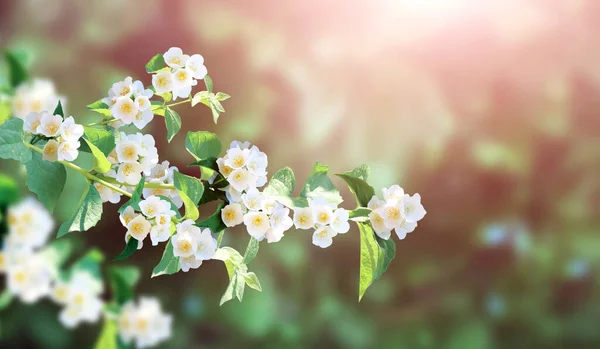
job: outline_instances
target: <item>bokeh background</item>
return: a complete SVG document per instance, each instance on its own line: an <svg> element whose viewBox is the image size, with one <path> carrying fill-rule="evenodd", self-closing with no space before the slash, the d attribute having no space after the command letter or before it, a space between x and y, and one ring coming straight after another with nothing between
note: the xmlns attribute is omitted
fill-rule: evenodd
<svg viewBox="0 0 600 349"><path fill-rule="evenodd" d="M98 119L84 106L105 96L110 85L128 75L151 84L143 66L151 56L175 46L203 55L216 89L232 96L224 105L227 111L214 126L209 108L182 106L183 132L167 145L164 124L158 119L143 130L156 136L160 156L190 174L197 170L183 169L192 160L183 148L186 130L206 130L217 133L226 145L233 139L252 141L269 155L269 173L289 164L302 182L317 159L341 173L365 162L372 166L372 181L376 189L398 183L411 193L420 192L428 214L415 232L397 244L397 256L385 275L357 302L359 239L356 227L324 251L312 245L309 231L289 231L280 243L262 246L258 257L251 265L263 284L263 293L248 291L243 302L217 306L228 280L223 264L215 260L190 273L143 279L138 293L159 295L166 308L176 314L174 337L162 348L354 348L459 349L600 348L600 116L600 2L596 0L383 0L275 1L259 0L153 1L5 0L0 2L0 45L27 52L33 76L53 79L60 93L68 96L67 113L87 123ZM99 326L85 326L73 332L60 327L55 306L42 302L33 307L15 304L0 314L0 348L89 348L99 333ZM68 237L82 246L98 246L109 256L116 256L124 247L124 231L116 215L117 205L105 204L104 220L93 230ZM69 172L68 190L62 195L56 214L57 222L68 218L83 188L83 179ZM138 252L130 259L148 276L162 254L161 247ZM241 230L229 230L225 243L243 249L249 237ZM1 161L1 172L20 178L25 196L23 170L9 161ZM346 189L342 190L348 209L355 205Z"/></svg>

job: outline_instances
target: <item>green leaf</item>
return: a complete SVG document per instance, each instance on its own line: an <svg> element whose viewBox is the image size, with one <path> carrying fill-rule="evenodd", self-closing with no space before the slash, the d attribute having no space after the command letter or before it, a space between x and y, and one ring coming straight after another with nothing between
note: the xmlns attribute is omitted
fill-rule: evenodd
<svg viewBox="0 0 600 349"><path fill-rule="evenodd" d="M173 171L174 180L174 184L175 188L186 193L186 194L192 201L197 206L203 195L204 189L203 183L197 178L183 174L177 171Z"/></svg>
<svg viewBox="0 0 600 349"><path fill-rule="evenodd" d="M237 279L238 275L234 274L229 283L224 294L223 294L219 305L221 306L225 303L234 298L235 294L235 290L237 283Z"/></svg>
<svg viewBox="0 0 600 349"><path fill-rule="evenodd" d="M158 95L159 97L163 99L164 103L168 103L172 98L172 93L170 92L165 92L167 93L159 94Z"/></svg>
<svg viewBox="0 0 600 349"><path fill-rule="evenodd" d="M314 167L299 196L306 199L313 199L319 196L323 196L330 204L336 206L343 201L337 189L328 177L329 167L317 162Z"/></svg>
<svg viewBox="0 0 600 349"><path fill-rule="evenodd" d="M374 233L371 227L368 223L357 223L360 233L360 255L359 302L368 288L380 273L379 270L383 254L374 237Z"/></svg>
<svg viewBox="0 0 600 349"><path fill-rule="evenodd" d="M189 197L186 193L180 190L177 190L178 193L182 200L184 204L185 212L184 219L190 219L196 221L199 217L199 213L198 209L196 205Z"/></svg>
<svg viewBox="0 0 600 349"><path fill-rule="evenodd" d="M128 258L135 253L138 249L138 240L137 240L132 237L127 241L127 242L125 247L123 251L116 257L113 259L116 261L124 260Z"/></svg>
<svg viewBox="0 0 600 349"><path fill-rule="evenodd" d="M73 248L72 242L66 239L62 239L58 240L54 240L42 250L42 255L44 256L44 260L48 261L48 263L54 267L59 268L68 260L71 255Z"/></svg>
<svg viewBox="0 0 600 349"><path fill-rule="evenodd" d="M212 108L216 110L221 113L224 113L225 111L225 110L219 101L213 98L212 97L210 101L211 105L211 109Z"/></svg>
<svg viewBox="0 0 600 349"><path fill-rule="evenodd" d="M295 177L293 171L289 167L285 167L276 172L272 177L265 188L263 192L268 195L279 196L292 197L295 186Z"/></svg>
<svg viewBox="0 0 600 349"><path fill-rule="evenodd" d="M259 242L256 238L251 237L244 255L244 258L242 262L245 264L249 264L256 256L258 252L259 248Z"/></svg>
<svg viewBox="0 0 600 349"><path fill-rule="evenodd" d="M14 298L12 293L8 290L6 289L0 293L0 311L8 307L12 302L13 298Z"/></svg>
<svg viewBox="0 0 600 349"><path fill-rule="evenodd" d="M154 56L150 59L150 61L145 66L147 74L148 73L152 73L162 69L165 67L165 62L162 54L158 54Z"/></svg>
<svg viewBox="0 0 600 349"><path fill-rule="evenodd" d="M244 290L245 292L245 286L246 284L245 279L242 274L236 274L237 276L236 282L235 289L236 296L240 302L243 300Z"/></svg>
<svg viewBox="0 0 600 349"><path fill-rule="evenodd" d="M358 203L358 207L367 207L368 203L372 198L375 194L374 188L371 186L364 180L356 176L355 171L351 172L346 172L341 174L337 174L337 176L344 180L348 185L351 191L354 195Z"/></svg>
<svg viewBox="0 0 600 349"><path fill-rule="evenodd" d="M108 109L108 105L106 105L101 99L87 105L87 108L92 110L97 109Z"/></svg>
<svg viewBox="0 0 600 349"><path fill-rule="evenodd" d="M93 185L89 183L82 197L72 218L68 221L63 223L60 227L57 236L59 238L70 232L77 231L85 231L95 226L100 219L102 214L102 202L99 194Z"/></svg>
<svg viewBox="0 0 600 349"><path fill-rule="evenodd" d="M193 162L189 166L196 166L200 167L201 173L201 177L203 180L207 180L212 177L216 172L219 176L220 174L218 171L218 166L216 163L217 158L211 157L206 159ZM213 184L215 184L219 180L226 180L221 174L220 178L217 178Z"/></svg>
<svg viewBox="0 0 600 349"><path fill-rule="evenodd" d="M211 104L211 110L213 118L214 123L217 124L220 114L219 110L214 107L212 101Z"/></svg>
<svg viewBox="0 0 600 349"><path fill-rule="evenodd" d="M262 288L260 283L256 274L252 272L248 272L243 275L245 281L248 286L260 292L262 292Z"/></svg>
<svg viewBox="0 0 600 349"><path fill-rule="evenodd" d="M165 249L161 259L158 265L153 269L151 277L156 277L162 275L169 275L179 272L180 268L179 258L174 256L173 251L173 246L171 240L169 240L165 247Z"/></svg>
<svg viewBox="0 0 600 349"><path fill-rule="evenodd" d="M38 196L39 200L43 203L50 212L53 212L57 202L63 190L66 180L66 171L65 166L57 162L50 162L42 159L42 155L38 153L33 153L30 161L26 163L26 169L28 174L26 178L27 187Z"/></svg>
<svg viewBox="0 0 600 349"><path fill-rule="evenodd" d="M376 280L383 275L389 266L392 260L395 258L396 250L395 242L391 238L387 240L382 239L375 234L375 238L377 243L381 249L382 255L382 259L378 269L378 272L375 278Z"/></svg>
<svg viewBox="0 0 600 349"><path fill-rule="evenodd" d="M107 318L105 318L103 326L100 334L94 346L94 349L119 349L118 342L118 327L115 320Z"/></svg>
<svg viewBox="0 0 600 349"><path fill-rule="evenodd" d="M139 204L142 200L142 196L145 182L145 178L143 175L136 187L136 188L132 194L132 197L118 209L118 213L120 213L124 212L127 207L132 206L134 210L139 211L139 209L140 211Z"/></svg>
<svg viewBox="0 0 600 349"><path fill-rule="evenodd" d="M134 298L134 288L140 278L140 272L138 268L133 266L119 266L109 269L109 277L113 298L119 305L121 305Z"/></svg>
<svg viewBox="0 0 600 349"><path fill-rule="evenodd" d="M225 230L224 229L220 231L217 238L217 247L218 249L221 245Z"/></svg>
<svg viewBox="0 0 600 349"><path fill-rule="evenodd" d="M218 233L223 231L226 229L226 225L223 222L221 216L221 209L226 205L223 203L219 203L216 211L210 216L204 220L195 224L197 226L203 228L207 228L213 233Z"/></svg>
<svg viewBox="0 0 600 349"><path fill-rule="evenodd" d="M208 92L211 93L213 92L213 83L211 78L207 75L205 75L204 80L204 82L206 86Z"/></svg>
<svg viewBox="0 0 600 349"><path fill-rule="evenodd" d="M114 134L111 131L107 130L88 127L84 127L84 139L90 142L95 146L107 157L115 148L116 142ZM91 153L92 151L86 142L82 142L79 150Z"/></svg>
<svg viewBox="0 0 600 349"><path fill-rule="evenodd" d="M24 65L16 54L13 51L7 50L4 53L6 61L8 65L9 73L9 78L11 86L14 88L26 81L28 78L28 74L27 70Z"/></svg>
<svg viewBox="0 0 600 349"><path fill-rule="evenodd" d="M180 131L182 123L179 114L175 111L170 108L166 108L165 115L165 122L167 130L167 139L169 143L176 134Z"/></svg>
<svg viewBox="0 0 600 349"><path fill-rule="evenodd" d="M223 101L228 99L231 97L227 94L222 92L218 92L217 94L216 92L215 99L218 101Z"/></svg>
<svg viewBox="0 0 600 349"><path fill-rule="evenodd" d="M53 115L60 115L64 120L64 112L62 104L60 100L59 100L57 105L54 111L53 110Z"/></svg>
<svg viewBox="0 0 600 349"><path fill-rule="evenodd" d="M191 104L192 108L193 107L199 103L201 103L209 107L210 107L210 98L211 94L207 91L202 91L197 93L192 97Z"/></svg>
<svg viewBox="0 0 600 349"><path fill-rule="evenodd" d="M352 219L356 221L366 221L368 220L368 216L371 212L372 210L368 208L363 207L359 207L355 209L350 211L349 212L349 218Z"/></svg>
<svg viewBox="0 0 600 349"><path fill-rule="evenodd" d="M7 121L0 125L0 158L5 159L12 159L20 161L22 163L26 163L32 159L32 152L27 148L23 142L24 138L23 127L23 120L16 118Z"/></svg>
<svg viewBox="0 0 600 349"><path fill-rule="evenodd" d="M71 269L74 271L77 270L85 271L89 273L97 279L102 281L101 264L104 259L103 253L95 248L90 250L82 257L74 263Z"/></svg>
<svg viewBox="0 0 600 349"><path fill-rule="evenodd" d="M217 136L213 133L202 131L196 132L188 132L186 136L186 150L197 160L202 160L210 158L218 158L222 148L221 142Z"/></svg>
<svg viewBox="0 0 600 349"><path fill-rule="evenodd" d="M16 183L13 178L0 173L0 207L5 207L16 202L19 198L19 190Z"/></svg>
<svg viewBox="0 0 600 349"><path fill-rule="evenodd" d="M85 142L90 149L93 156L93 169L97 172L102 174L108 172L111 168L111 164L102 151L97 147L90 141L84 138Z"/></svg>
<svg viewBox="0 0 600 349"><path fill-rule="evenodd" d="M151 101L151 109L155 115L165 116L165 113L166 107L164 104L164 102L156 101Z"/></svg>

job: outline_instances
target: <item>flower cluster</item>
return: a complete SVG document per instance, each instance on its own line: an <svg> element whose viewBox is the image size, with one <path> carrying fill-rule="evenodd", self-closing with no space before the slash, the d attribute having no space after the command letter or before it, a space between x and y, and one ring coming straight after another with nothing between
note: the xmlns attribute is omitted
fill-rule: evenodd
<svg viewBox="0 0 600 349"><path fill-rule="evenodd" d="M16 88L14 97L12 101L12 111L15 117L23 119L32 112L53 111L56 106L57 106L59 99L64 106L65 98L58 95L53 82L49 80L41 79L36 79L29 82L23 83Z"/></svg>
<svg viewBox="0 0 600 349"><path fill-rule="evenodd" d="M323 196L318 196L313 199L308 199L309 207L300 208L294 209L294 224L297 229L315 229L312 239L313 244L322 248L328 247L333 243L333 238L338 234L343 234L349 231L350 227L348 222L349 218L349 212L342 208L337 208L329 203Z"/></svg>
<svg viewBox="0 0 600 349"><path fill-rule="evenodd" d="M252 188L241 195L240 202L230 203L221 210L221 218L226 226L231 227L244 223L249 234L260 242L266 238L269 243L280 241L286 231L290 229L293 225L292 220L289 216L290 210L263 193L259 192L257 188Z"/></svg>
<svg viewBox="0 0 600 349"><path fill-rule="evenodd" d="M248 142L233 141L227 151L225 156L216 160L220 172L227 180L230 185L222 189L226 191L227 197L230 202L239 202L243 193L251 189L261 187L265 185L267 181L267 171L268 159L265 153L261 152L257 146L253 146Z"/></svg>
<svg viewBox="0 0 600 349"><path fill-rule="evenodd" d="M123 124L128 125L133 123L138 129L143 129L154 118L154 114L151 108L150 98L154 95L153 90L145 88L142 82L138 80L134 82L130 76L122 81L114 83L108 92L108 97L101 100L109 107L112 115L117 121L110 124L117 129Z"/></svg>
<svg viewBox="0 0 600 349"><path fill-rule="evenodd" d="M191 56L184 54L180 48L176 47L172 47L162 56L167 66L167 67L156 72L152 77L152 84L157 94L172 93L173 99L179 98L188 98L191 93L192 87L197 85L197 79L203 79L207 73L207 69L204 65L204 59L200 54L195 54Z"/></svg>
<svg viewBox="0 0 600 349"><path fill-rule="evenodd" d="M174 183L173 173L179 169L174 166L170 166L169 161L164 161L156 165L150 170L150 175L146 176L146 183L150 183L170 185ZM143 188L143 197L146 199L153 195L158 196L164 196L170 198L177 208L182 208L183 202L177 191L173 189L157 188Z"/></svg>
<svg viewBox="0 0 600 349"><path fill-rule="evenodd" d="M163 312L159 302L156 298L141 297L137 305L134 301L130 301L123 305L118 321L119 335L122 341L128 345L134 340L137 348L145 348L154 346L167 339L171 336L172 320L172 316Z"/></svg>
<svg viewBox="0 0 600 349"><path fill-rule="evenodd" d="M408 233L412 232L417 226L417 222L425 216L426 212L421 202L421 196L417 193L412 196L405 194L403 189L399 185L394 185L389 188L382 188L383 201L375 196L369 201L368 206L372 211L369 215L370 222L376 234L381 238L386 240L390 238L391 232L394 229L399 239L404 239Z"/></svg>
<svg viewBox="0 0 600 349"><path fill-rule="evenodd" d="M49 161L73 161L77 158L80 145L79 139L83 136L84 130L83 126L75 123L74 118L71 116L63 120L63 117L59 115L52 115L52 113L45 111L40 112L31 112L26 116L23 127L25 131L30 133L35 136L39 136L48 140L43 149L43 159Z"/></svg>
<svg viewBox="0 0 600 349"><path fill-rule="evenodd" d="M186 272L190 269L195 269L199 267L203 261L208 260L213 258L217 249L217 240L212 236L212 232L207 228L203 230L193 224L196 222L190 220L186 220L176 225L177 233L172 237L173 251L173 255L179 258L182 271Z"/></svg>
<svg viewBox="0 0 600 349"><path fill-rule="evenodd" d="M101 316L104 304L100 297L103 290L103 286L101 282L86 271L76 270L73 274L68 282L57 281L53 288L51 296L55 302L63 306L63 309L59 315L59 319L64 326L68 328L73 328L84 322L93 323L97 322Z"/></svg>
<svg viewBox="0 0 600 349"><path fill-rule="evenodd" d="M136 212L133 207L129 206L121 213L120 218L122 224L128 229L125 238L126 242L131 238L138 240L138 249L142 247L144 239L149 235L153 246L157 246L159 242L167 241L171 235L172 218L177 215L175 211L171 210L171 203L156 196L151 196L140 202L139 206L141 213Z"/></svg>

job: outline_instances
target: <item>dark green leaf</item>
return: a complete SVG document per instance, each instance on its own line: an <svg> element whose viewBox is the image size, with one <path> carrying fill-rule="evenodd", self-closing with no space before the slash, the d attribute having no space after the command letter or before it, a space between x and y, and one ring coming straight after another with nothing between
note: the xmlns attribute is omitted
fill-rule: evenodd
<svg viewBox="0 0 600 349"><path fill-rule="evenodd" d="M12 302L13 298L14 298L12 294L9 290L6 289L0 293L0 311L8 307Z"/></svg>
<svg viewBox="0 0 600 349"><path fill-rule="evenodd" d="M173 255L173 245L170 239L165 247L164 252L160 261L158 265L153 269L151 277L156 277L162 275L169 275L179 272L180 268L179 258Z"/></svg>
<svg viewBox="0 0 600 349"><path fill-rule="evenodd" d="M13 178L0 173L0 207L6 207L11 204L15 203L19 197L19 190L16 183Z"/></svg>
<svg viewBox="0 0 600 349"><path fill-rule="evenodd" d="M138 268L133 266L117 266L119 267L114 267L109 270L109 277L113 298L119 305L121 305L134 298L134 288L140 277L140 272Z"/></svg>
<svg viewBox="0 0 600 349"><path fill-rule="evenodd" d="M54 111L53 110L53 115L60 115L64 120L64 112L62 104L60 100L59 100L57 105Z"/></svg>
<svg viewBox="0 0 600 349"><path fill-rule="evenodd" d="M102 152L106 157L110 154L115 147L116 141L113 132L107 130L88 127L84 127L84 139L88 140ZM86 142L81 142L81 146L79 150L91 153L91 150L88 146Z"/></svg>
<svg viewBox="0 0 600 349"><path fill-rule="evenodd" d="M164 59L162 54L158 54L153 57L150 60L146 65L146 72L151 73L158 71L165 67L165 64Z"/></svg>
<svg viewBox="0 0 600 349"><path fill-rule="evenodd" d="M26 169L28 174L26 178L27 187L38 196L39 200L43 203L50 212L53 212L57 202L63 190L66 180L66 171L65 166L57 162L44 161L39 153L33 153L31 161L26 163Z"/></svg>
<svg viewBox="0 0 600 349"><path fill-rule="evenodd" d="M362 207L360 207L353 210L349 211L349 217L350 219L355 218L363 218L368 219L368 215L370 214L372 210L368 208Z"/></svg>
<svg viewBox="0 0 600 349"><path fill-rule="evenodd" d="M99 249L94 248L86 253L86 254L74 263L71 269L74 270L79 270L88 272L97 279L102 281L101 264L105 258L103 254Z"/></svg>
<svg viewBox="0 0 600 349"><path fill-rule="evenodd" d="M108 109L108 106L100 99L88 105L87 104L87 108L92 110L97 109Z"/></svg>
<svg viewBox="0 0 600 349"><path fill-rule="evenodd" d="M101 198L94 186L90 183L87 187L81 199L73 216L69 221L65 222L60 226L57 237L61 237L70 232L77 231L85 231L95 226L100 219L102 214L102 203Z"/></svg>
<svg viewBox="0 0 600 349"><path fill-rule="evenodd" d="M178 113L170 108L166 108L165 115L165 122L167 130L167 139L169 143L176 134L180 131L182 123L181 124L181 119Z"/></svg>
<svg viewBox="0 0 600 349"><path fill-rule="evenodd" d="M28 78L28 74L27 70L19 57L12 51L6 49L5 54L5 58L8 65L9 73L9 77L11 85L14 88L26 81Z"/></svg>
<svg viewBox="0 0 600 349"><path fill-rule="evenodd" d="M138 244L138 240L137 240L132 237L131 237L126 244L125 248L124 249L120 254L120 255L114 258L115 261L125 260L126 259L133 255L137 250Z"/></svg>
<svg viewBox="0 0 600 349"><path fill-rule="evenodd" d="M221 210L225 204L220 202L216 211L210 216L204 220L195 224L197 226L203 228L209 228L212 233L218 233L226 229L226 225L223 222L221 216Z"/></svg>
<svg viewBox="0 0 600 349"><path fill-rule="evenodd" d="M32 156L31 150L27 148L23 142L24 138L23 129L23 120L17 118L8 120L0 125L0 158L5 159L12 159L17 160L24 164L31 160Z"/></svg>
<svg viewBox="0 0 600 349"><path fill-rule="evenodd" d="M140 210L139 205L139 204L142 200L142 196L145 182L145 178L143 175L142 177L136 188L132 194L132 197L125 203L119 208L118 212L120 213L124 212L127 207L132 206L134 210L138 211Z"/></svg>
<svg viewBox="0 0 600 349"><path fill-rule="evenodd" d="M395 258L396 250L395 242L391 238L387 240L382 239L375 234L375 238L377 243L381 249L383 255L383 259L381 264L378 269L377 275L376 275L375 279L378 279L386 271L390 264L393 259Z"/></svg>
<svg viewBox="0 0 600 349"><path fill-rule="evenodd" d="M375 194L374 188L368 184L365 180L355 176L354 171L352 172L346 172L341 174L337 174L337 176L344 180L348 185L351 191L354 195L358 203L358 207L367 207L368 203L372 198Z"/></svg>

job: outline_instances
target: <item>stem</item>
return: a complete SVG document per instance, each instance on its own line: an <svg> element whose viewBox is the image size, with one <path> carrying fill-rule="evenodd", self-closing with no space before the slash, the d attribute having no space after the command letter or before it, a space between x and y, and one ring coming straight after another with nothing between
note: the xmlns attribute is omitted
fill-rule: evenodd
<svg viewBox="0 0 600 349"><path fill-rule="evenodd" d="M153 183L147 182L144 184L144 188L155 189L163 189L176 190L176 189L173 184ZM113 178L101 176L97 177L107 182L112 183L118 185L132 187L136 187L136 185L129 184L123 183L117 181Z"/></svg>
<svg viewBox="0 0 600 349"><path fill-rule="evenodd" d="M88 179L99 183L123 195L130 197L133 195L107 182L102 179L95 176L78 166L69 162L65 161L56 161L78 172ZM43 150L26 142L22 142L26 145L25 146L38 153L43 154Z"/></svg>
<svg viewBox="0 0 600 349"><path fill-rule="evenodd" d="M163 107L167 108L170 107L182 104L189 102L191 102L191 98L188 97L188 99L181 101L165 105Z"/></svg>
<svg viewBox="0 0 600 349"><path fill-rule="evenodd" d="M106 125L115 121L117 121L117 119L116 118L112 118L110 119L101 121L101 122L92 123L85 125L86 127L97 126Z"/></svg>

